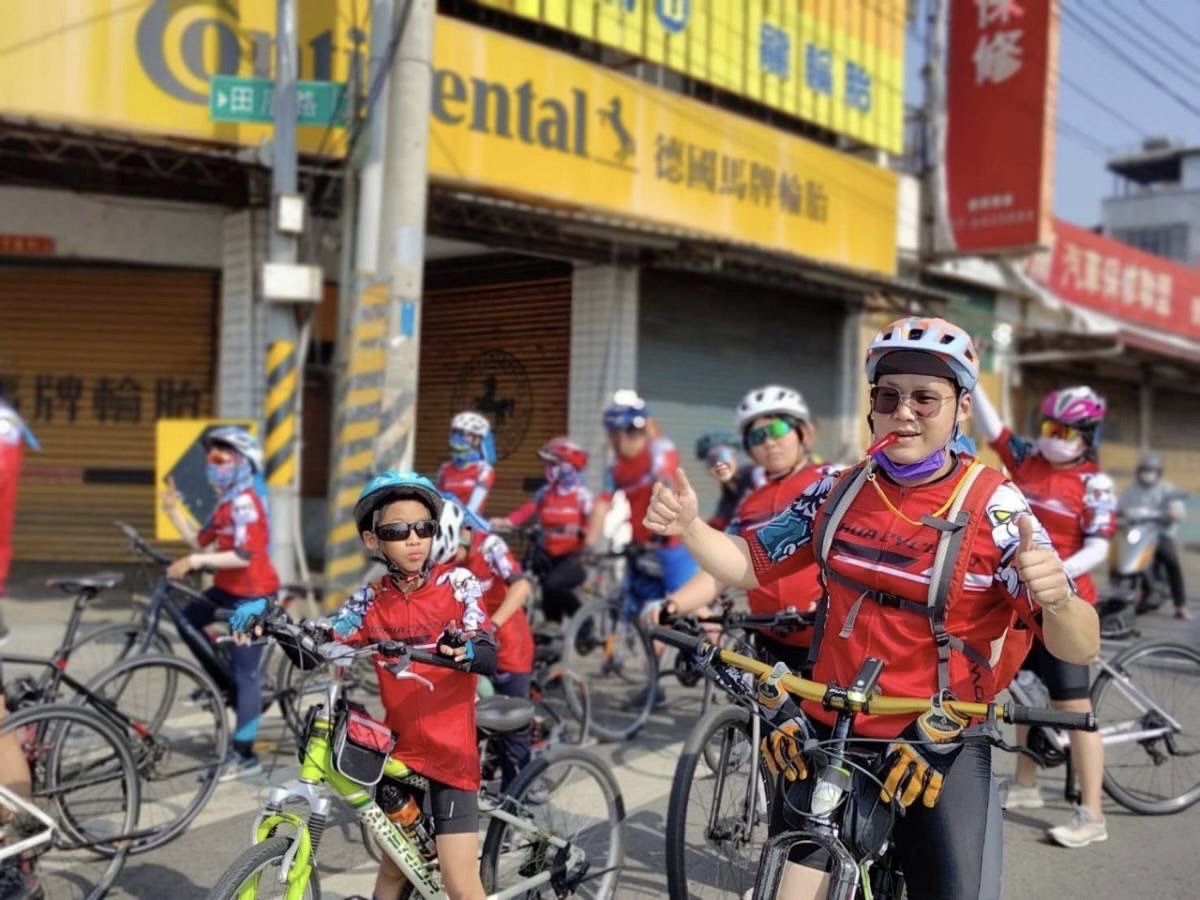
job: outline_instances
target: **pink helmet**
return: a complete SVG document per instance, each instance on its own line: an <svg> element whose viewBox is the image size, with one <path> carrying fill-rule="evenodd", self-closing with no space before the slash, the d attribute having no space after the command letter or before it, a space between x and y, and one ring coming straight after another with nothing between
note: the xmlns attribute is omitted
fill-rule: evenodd
<svg viewBox="0 0 1200 900"><path fill-rule="evenodd" d="M1081 385L1058 389L1047 394L1041 404L1042 415L1046 418L1065 425L1082 429L1091 429L1099 426L1105 415L1107 407L1106 401L1089 387Z"/></svg>

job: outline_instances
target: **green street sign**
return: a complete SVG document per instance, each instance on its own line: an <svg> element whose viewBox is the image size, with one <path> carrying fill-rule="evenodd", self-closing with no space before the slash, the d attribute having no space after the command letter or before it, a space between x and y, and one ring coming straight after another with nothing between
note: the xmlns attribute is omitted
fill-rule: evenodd
<svg viewBox="0 0 1200 900"><path fill-rule="evenodd" d="M210 119L220 122L269 123L273 120L274 81L270 79L221 75L213 75L210 81L209 110ZM342 83L328 81L297 81L298 125L345 126L347 118L348 93Z"/></svg>

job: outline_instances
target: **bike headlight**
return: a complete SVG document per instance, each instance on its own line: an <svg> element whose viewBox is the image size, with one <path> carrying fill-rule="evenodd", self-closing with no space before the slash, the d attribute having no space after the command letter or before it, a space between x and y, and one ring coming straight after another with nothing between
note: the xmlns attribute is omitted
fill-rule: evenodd
<svg viewBox="0 0 1200 900"><path fill-rule="evenodd" d="M811 801L811 810L814 816L825 817L835 810L840 802L844 792L842 788L824 779L819 779L814 788Z"/></svg>
<svg viewBox="0 0 1200 900"><path fill-rule="evenodd" d="M1127 543L1134 544L1140 541L1142 536L1141 530L1137 528L1131 528L1127 534Z"/></svg>

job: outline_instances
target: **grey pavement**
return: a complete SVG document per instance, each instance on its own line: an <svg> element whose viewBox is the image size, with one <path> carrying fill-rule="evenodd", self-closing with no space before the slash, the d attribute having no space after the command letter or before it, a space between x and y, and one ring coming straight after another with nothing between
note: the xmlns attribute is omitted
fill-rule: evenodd
<svg viewBox="0 0 1200 900"><path fill-rule="evenodd" d="M1200 831L1200 806L1171 817L1137 817L1105 798L1110 837L1107 842L1081 850L1063 850L1044 841L1044 828L1067 820L1071 811L1061 796L1064 768L1043 773L1041 783L1049 803L1044 809L1012 811L1006 818L1005 896L1009 898L1057 898L1064 895L1094 898L1182 898L1200 895L1195 885L1200 876L1195 835ZM294 776L297 761L280 718L272 713L264 721L259 750L270 771L254 781L223 784L189 830L174 843L129 861L111 897L195 900L203 897L228 864L249 844L252 821L268 785ZM699 691L686 689L668 683L668 705L651 719L634 743L600 745L595 749L614 766L628 812L627 862L619 896L633 898L666 897L663 833L673 768L683 742L699 711ZM47 652L59 642L70 602L43 587L47 568L18 567L2 608L13 634L4 647L10 652L34 653ZM356 825L344 810L327 832L319 851L323 896L338 898L359 894L370 896L374 867L363 851ZM89 626L130 616L131 594L126 587L96 601L86 615ZM1164 615L1152 614L1137 620L1144 637L1200 638L1200 627L1185 626ZM1200 553L1185 554L1190 583L1200 597ZM1006 773L1013 763L997 753L996 771Z"/></svg>

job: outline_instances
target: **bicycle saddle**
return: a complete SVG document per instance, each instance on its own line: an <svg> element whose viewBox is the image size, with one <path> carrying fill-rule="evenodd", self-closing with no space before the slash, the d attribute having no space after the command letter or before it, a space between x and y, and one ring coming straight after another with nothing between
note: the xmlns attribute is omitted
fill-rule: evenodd
<svg viewBox="0 0 1200 900"><path fill-rule="evenodd" d="M534 715L534 707L530 700L496 695L478 700L476 707L476 729L490 735L508 734L519 730L529 725Z"/></svg>
<svg viewBox="0 0 1200 900"><path fill-rule="evenodd" d="M57 587L69 594L89 593L94 596L105 590L111 589L123 581L123 574L108 571L85 576L54 578L50 579L45 583L49 587Z"/></svg>

